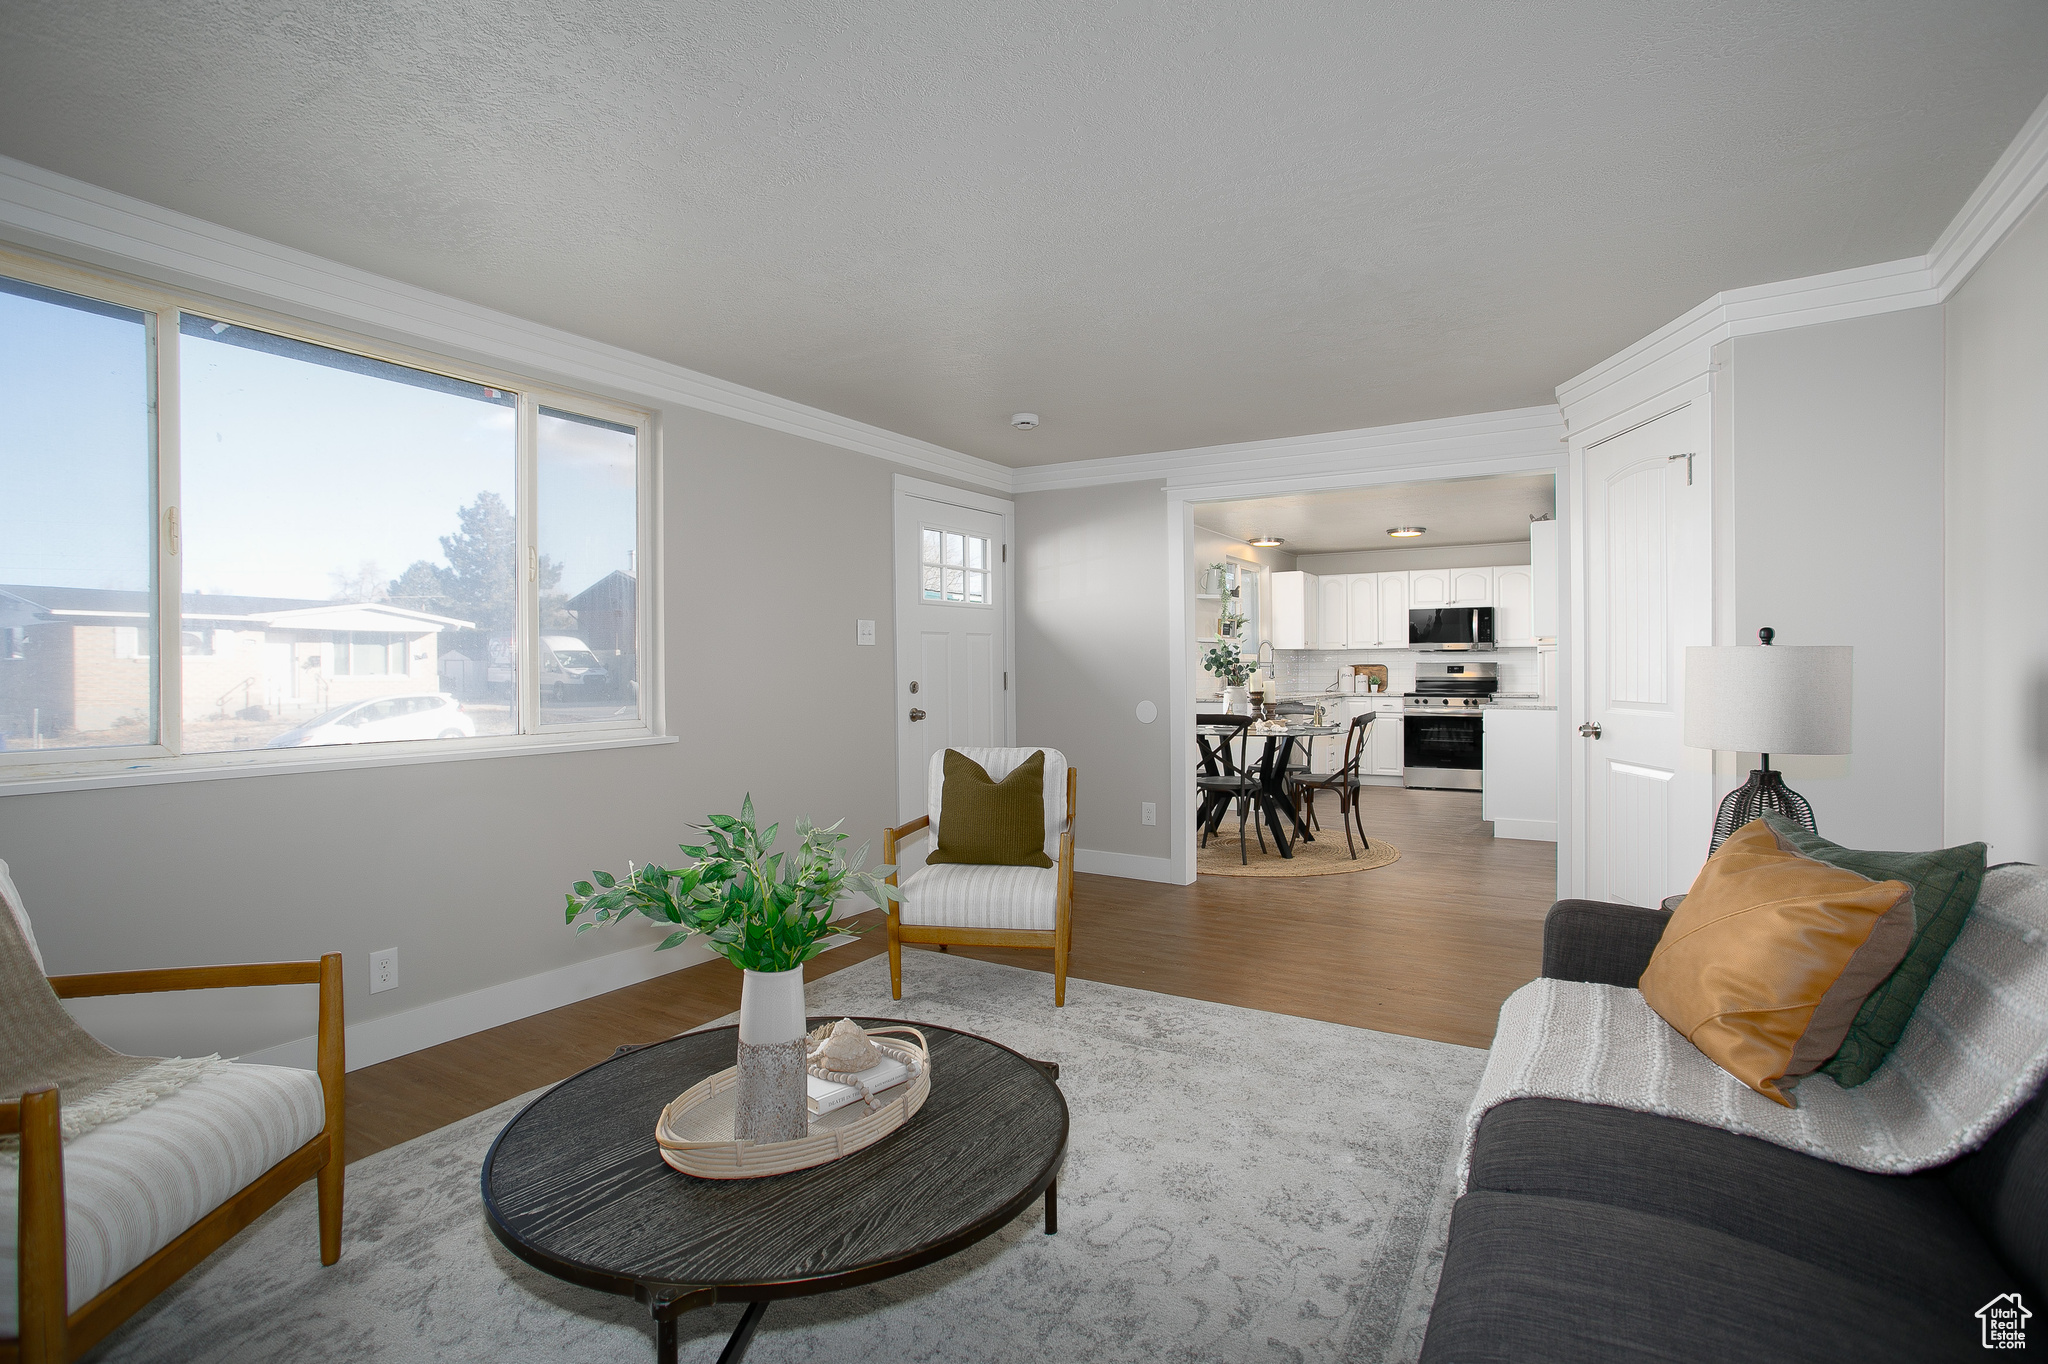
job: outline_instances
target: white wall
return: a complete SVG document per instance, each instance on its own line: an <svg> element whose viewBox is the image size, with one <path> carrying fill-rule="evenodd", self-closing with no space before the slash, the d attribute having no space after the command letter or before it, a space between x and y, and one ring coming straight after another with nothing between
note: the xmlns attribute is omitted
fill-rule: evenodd
<svg viewBox="0 0 2048 1364"><path fill-rule="evenodd" d="M1940 308L1924 308L1736 338L1726 344L1717 377L1716 559L1717 642L1754 643L1758 626L1774 627L1779 644L1846 644L1855 647L1853 753L1841 758L1773 757L1792 787L1812 801L1821 833L1853 847L1928 848L1942 843L1943 539L1943 324ZM1742 772L1755 765L1755 755L1742 756Z"/></svg>
<svg viewBox="0 0 2048 1364"><path fill-rule="evenodd" d="M2048 605L2048 448L2048 211L2036 206L1947 302L1947 402L1947 833L1949 843L1981 839L1991 843L1991 861L2048 861Z"/></svg>
<svg viewBox="0 0 2048 1364"><path fill-rule="evenodd" d="M1080 849L1148 859L1165 859L1169 851L1169 759L1173 726L1169 706L1168 612L1182 600L1168 591L1164 497L1161 485L1150 481L1018 496L1018 742L1056 747L1078 768L1076 842ZM1149 827L1140 823L1141 802L1157 803L1160 823ZM1151 700L1158 715L1149 725L1136 719L1136 706ZM1096 860L1097 869L1117 870Z"/></svg>

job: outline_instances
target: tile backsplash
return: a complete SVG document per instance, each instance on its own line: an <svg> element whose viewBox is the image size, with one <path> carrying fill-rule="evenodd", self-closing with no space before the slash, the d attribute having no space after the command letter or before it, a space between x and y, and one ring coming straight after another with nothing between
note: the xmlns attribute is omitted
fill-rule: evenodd
<svg viewBox="0 0 2048 1364"><path fill-rule="evenodd" d="M1309 693L1331 689L1342 673L1347 683L1351 664L1376 663L1388 667L1389 692L1398 694L1412 690L1418 661L1456 662L1465 657L1497 663L1500 692L1541 694L1542 672L1538 649L1530 648L1509 648L1475 656L1454 653L1405 650L1284 651L1278 655L1278 677L1284 694Z"/></svg>

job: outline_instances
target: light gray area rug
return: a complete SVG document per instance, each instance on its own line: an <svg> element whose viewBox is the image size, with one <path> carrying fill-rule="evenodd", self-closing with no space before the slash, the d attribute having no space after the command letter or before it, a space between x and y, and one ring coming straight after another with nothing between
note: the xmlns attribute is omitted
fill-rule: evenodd
<svg viewBox="0 0 2048 1364"><path fill-rule="evenodd" d="M861 1288L772 1304L748 1357L756 1363L873 1361L1372 1361L1416 1357L1444 1247L1461 1122L1484 1065L1483 1051L1072 979L1065 1009L1054 1009L1048 975L929 952L905 953L905 999L889 999L886 959L877 957L809 985L810 1012L898 1016L955 1026L1058 1064L1072 1120L1057 1236L1044 1236L1039 1205L973 1248L914 1273ZM343 1257L336 1267L318 1265L312 1186L297 1191L122 1329L93 1357L120 1362L510 1360L568 1364L652 1360L653 1345L644 1307L552 1279L505 1253L484 1224L478 1188L482 1155L522 1098L349 1166ZM726 1304L682 1316L683 1359L714 1361L742 1308Z"/></svg>

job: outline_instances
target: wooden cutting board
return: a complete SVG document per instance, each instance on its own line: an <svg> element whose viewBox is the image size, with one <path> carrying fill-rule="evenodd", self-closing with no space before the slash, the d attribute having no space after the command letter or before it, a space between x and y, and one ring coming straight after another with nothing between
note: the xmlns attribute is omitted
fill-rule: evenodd
<svg viewBox="0 0 2048 1364"><path fill-rule="evenodd" d="M1386 665L1378 664L1355 664L1351 666L1355 674L1361 674L1370 679L1376 679L1380 691L1384 692L1388 685L1388 669Z"/></svg>

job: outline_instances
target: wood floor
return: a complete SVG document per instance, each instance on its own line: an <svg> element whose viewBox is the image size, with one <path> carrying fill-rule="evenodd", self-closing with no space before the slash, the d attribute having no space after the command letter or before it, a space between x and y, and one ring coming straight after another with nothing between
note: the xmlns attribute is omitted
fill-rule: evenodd
<svg viewBox="0 0 2048 1364"><path fill-rule="evenodd" d="M1071 976L1471 1046L1487 1046L1504 996L1539 973L1542 917L1556 895L1553 845L1491 838L1476 794L1373 787L1364 791L1364 825L1402 850L1399 862L1366 873L1282 880L1204 877L1185 887L1077 874ZM359 1159L601 1062L620 1044L655 1041L738 1009L741 975L723 961L714 961L350 1073L347 1109L347 1157ZM886 950L877 933L822 955L806 966L807 979L845 968ZM1050 952L952 948L964 955L1050 972Z"/></svg>

